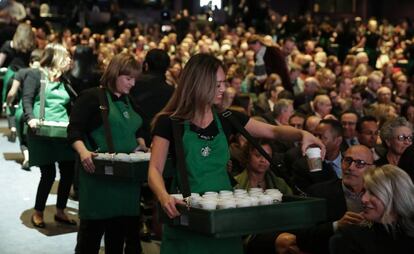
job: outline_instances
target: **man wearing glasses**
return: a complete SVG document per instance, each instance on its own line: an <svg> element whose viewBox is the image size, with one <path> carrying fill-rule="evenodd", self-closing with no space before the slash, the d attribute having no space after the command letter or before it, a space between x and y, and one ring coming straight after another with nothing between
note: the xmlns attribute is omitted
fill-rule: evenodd
<svg viewBox="0 0 414 254"><path fill-rule="evenodd" d="M329 239L335 232L339 228L352 224L359 224L363 222L363 217L359 214L363 209L361 198L364 192L363 185L363 174L366 169L373 166L373 156L371 150L365 146L361 145L354 145L345 152L342 159L342 179L336 179L316 184L310 187L308 193L312 196L326 199L327 215L327 222L295 233L296 235L289 233L283 233L276 238L276 248L279 253L283 253L284 249L291 248L302 251L312 253L329 253Z"/></svg>

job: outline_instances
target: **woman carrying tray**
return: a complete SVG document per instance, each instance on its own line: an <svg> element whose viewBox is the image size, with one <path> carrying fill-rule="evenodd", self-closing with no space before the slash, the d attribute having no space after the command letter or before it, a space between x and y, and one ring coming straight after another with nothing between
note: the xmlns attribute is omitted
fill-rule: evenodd
<svg viewBox="0 0 414 254"><path fill-rule="evenodd" d="M214 105L220 105L225 87L225 75L223 65L219 60L209 54L197 54L191 58L184 68L177 88L172 98L160 114L156 117L153 131L152 152L149 168L148 183L160 202L163 209L170 218L180 216L175 204L184 203L169 195L165 187L162 175L168 152L173 150L175 143L172 128L174 120L183 131L182 140L184 155L191 192L203 193L207 191L232 190L226 167L229 160L228 139L230 135L238 133L236 129L232 126L229 120L220 114ZM206 237L202 235L165 225L160 253L242 253L242 243L239 237L218 239ZM309 145L316 145L324 148L323 144L310 133L289 127L279 127L256 121L236 112L232 112L234 117L241 123L252 136L257 137L273 139L302 140L302 148L303 152ZM176 178L180 186L181 179Z"/></svg>
<svg viewBox="0 0 414 254"><path fill-rule="evenodd" d="M83 168L79 173L79 204L80 226L78 237L77 253L84 253L88 254L99 253L101 238L105 234L105 253L123 253L125 239L128 239L125 249L125 253L140 253L139 232L140 228L139 211L140 193L141 189L139 179L125 179L109 176L94 174L95 170L93 158L97 156L96 152L105 153L112 149L117 153L132 153L137 150L147 150L143 137L143 115L138 109L128 95L141 69L139 64L131 54L122 53L113 57L101 79L101 87L88 89L82 92L73 108L68 129L68 137L79 156ZM112 138L107 138L108 133L104 130L109 127ZM102 117L106 114L107 120Z"/></svg>
<svg viewBox="0 0 414 254"><path fill-rule="evenodd" d="M22 96L24 116L25 120L29 127L27 133L27 139L29 154L29 166L40 166L41 176L36 196L35 211L32 217L32 224L36 227L45 227L43 219L43 213L48 196L56 176L55 162L58 162L61 176L58 191L55 220L62 223L72 225L76 225L75 221L69 219L64 212L73 179L75 155L69 143L63 138L52 138L41 136L37 136L35 131L39 124L39 119L43 111L41 108L42 102L40 94L44 95L44 120L51 121L68 123L69 119L68 110L72 98L76 97L71 92L67 85L60 80L62 74L70 68L71 59L67 50L61 44L49 44L46 48L41 58L40 62L41 68L37 69L33 69L28 72L23 85L23 96ZM44 89L44 93L41 92L42 82L45 84Z"/></svg>

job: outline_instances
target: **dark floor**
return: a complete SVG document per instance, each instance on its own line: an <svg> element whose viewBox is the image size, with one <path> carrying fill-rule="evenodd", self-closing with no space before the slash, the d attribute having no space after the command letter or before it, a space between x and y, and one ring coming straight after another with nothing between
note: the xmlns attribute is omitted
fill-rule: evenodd
<svg viewBox="0 0 414 254"><path fill-rule="evenodd" d="M46 229L41 229L34 228L30 222L30 217L33 211L34 201L38 182L40 177L40 173L38 168L32 166L31 171L26 171L22 170L20 165L22 158L17 142L11 143L7 141L7 134L6 123L5 119L0 119L0 163L0 254L21 254L25 253L48 254L67 254L74 253L74 249L76 242L76 235L77 227L56 224L53 220L53 216L55 212L56 192L56 182L49 196L45 213ZM77 220L78 202L69 199L67 211L71 218ZM159 243L143 243L144 251L145 254L154 254L159 253Z"/></svg>

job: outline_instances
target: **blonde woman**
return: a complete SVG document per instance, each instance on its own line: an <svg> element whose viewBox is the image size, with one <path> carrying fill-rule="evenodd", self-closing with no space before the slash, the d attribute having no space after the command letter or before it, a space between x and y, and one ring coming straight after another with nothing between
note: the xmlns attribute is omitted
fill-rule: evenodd
<svg viewBox="0 0 414 254"><path fill-rule="evenodd" d="M362 197L364 208L362 214L367 221L368 227L356 226L352 226L340 229L338 233L331 239L331 253L335 254L350 253L372 254L399 253L409 253L414 246L414 186L412 181L408 174L399 168L393 165L388 164L381 167L368 169L364 174L364 181L365 193Z"/></svg>
<svg viewBox="0 0 414 254"><path fill-rule="evenodd" d="M49 192L55 179L56 172L55 167L55 162L58 162L61 176L58 191L55 220L62 223L72 225L77 225L74 221L69 219L64 212L73 178L74 168L74 154L69 143L65 139L51 138L45 138L35 135L34 130L39 123L40 111L40 89L41 79L46 80L45 95L45 120L49 121L64 122L69 122L69 116L68 111L71 100L74 96L67 84L61 81L62 74L70 68L71 59L67 50L61 44L50 44L46 48L40 61L41 68L37 69L33 69L28 73L23 85L23 108L25 120L28 126L27 139L30 157L29 162L29 166L40 166L41 176L36 196L35 211L32 217L32 224L36 227L46 227L43 218L43 213Z"/></svg>
<svg viewBox="0 0 414 254"><path fill-rule="evenodd" d="M192 192L203 193L207 191L229 190L232 188L227 173L227 164L230 158L228 143L229 136L237 133L227 118L222 117L215 105L221 105L226 81L222 62L210 54L198 54L192 56L184 68L177 87L171 99L167 105L154 121L151 159L150 160L148 182L166 214L171 218L180 216L175 204L184 203L168 194L162 175L168 153L174 148L175 142L172 132L173 121L177 121L178 127L183 130L182 143L187 166L189 184ZM243 253L241 239L237 237L221 239L210 238L196 233L165 225L161 250L161 254L170 253ZM237 112L233 112L234 117L241 123L252 136L273 139L302 140L302 146L303 152L312 143L324 148L323 144L310 133L289 127L279 127L257 121ZM180 189L180 179L176 179L172 193Z"/></svg>

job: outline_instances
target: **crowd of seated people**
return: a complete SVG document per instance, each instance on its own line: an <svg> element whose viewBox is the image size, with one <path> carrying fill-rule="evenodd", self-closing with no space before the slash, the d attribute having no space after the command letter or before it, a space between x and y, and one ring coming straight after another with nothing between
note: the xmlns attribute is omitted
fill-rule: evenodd
<svg viewBox="0 0 414 254"><path fill-rule="evenodd" d="M248 27L243 23L215 26L211 24L199 25L193 17L188 17L189 26L186 34L174 29L168 34L162 34L157 24L111 27L104 33L96 33L86 26L78 31L67 29L60 30L43 25L36 27L37 22L27 19L21 22L31 24L36 43L36 49L47 49L47 45L57 43L65 47L74 61L71 70L61 75L61 79L71 84L75 93L80 93L85 89L99 85L99 78L114 56L120 53L131 53L144 67L142 77L137 79L132 94L152 118L165 104L179 81L180 73L191 56L200 53L212 54L222 61L227 70L224 103L217 108L229 108L260 119L274 125L289 125L295 128L307 130L321 139L327 149L321 172L310 172L298 144L278 141L265 144L267 150L273 153L273 160L283 167L284 175L276 175L278 171L272 172L272 177L283 177L294 194L324 196L322 192L315 192L321 184L327 181L344 186L346 204L340 212L329 218L333 228L327 236L331 236L342 225L361 218L348 213L354 212L354 201L349 204L349 192L345 177L352 172L363 169L368 165L374 164L380 166L387 164L400 165L404 154L413 150L414 98L414 42L413 29L404 21L393 25L373 18L367 21L329 21L318 22L310 17L301 27L287 29L290 19L280 19L267 34L259 34L254 27ZM242 180L249 167L243 167L245 157L243 153L249 147L243 137L232 137L230 175ZM295 243L296 247L316 254L302 243L310 240L318 227L307 231L280 237L279 243L286 239ZM143 91L151 80L156 80L157 87ZM159 99L160 104L154 109L149 98ZM317 247L329 250L329 244L327 239ZM402 167L410 176L414 175L411 167ZM338 209L337 204L328 204L328 209ZM0 54L7 54L2 46ZM278 14L271 10L269 16ZM253 157L256 151L249 150ZM10 67L4 62L3 66Z"/></svg>

